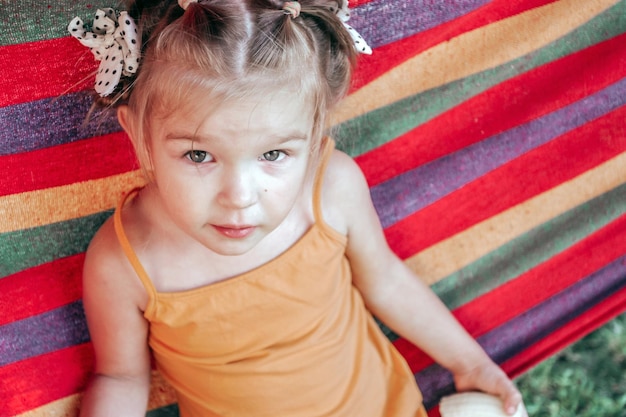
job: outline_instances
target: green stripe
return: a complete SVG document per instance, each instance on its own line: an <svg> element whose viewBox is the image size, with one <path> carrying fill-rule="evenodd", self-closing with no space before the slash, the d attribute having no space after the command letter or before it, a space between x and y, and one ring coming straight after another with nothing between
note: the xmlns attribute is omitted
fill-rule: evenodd
<svg viewBox="0 0 626 417"><path fill-rule="evenodd" d="M109 210L77 219L61 222L39 227L0 234L0 279L20 271L65 257L84 252L96 231L113 212Z"/></svg>
<svg viewBox="0 0 626 417"><path fill-rule="evenodd" d="M444 112L504 81L545 64L581 50L624 33L626 29L626 0L623 0L562 38L527 55L499 66L404 99L347 121L333 128L333 135L337 141L337 147L353 157L364 153L396 138Z"/></svg>
<svg viewBox="0 0 626 417"><path fill-rule="evenodd" d="M508 281L521 275L574 245L626 213L626 183L575 208L533 229L440 281L431 287L451 310L456 308L492 290Z"/></svg>
<svg viewBox="0 0 626 417"><path fill-rule="evenodd" d="M33 1L3 0L0 7L0 45L9 45L57 38L68 36L66 27L74 17L79 16L85 21L91 21L97 8L112 7L107 5L115 4L115 2L95 2L86 0L68 1Z"/></svg>
<svg viewBox="0 0 626 417"><path fill-rule="evenodd" d="M179 417L179 409L177 404L172 404L167 406L166 406L146 412L146 417Z"/></svg>

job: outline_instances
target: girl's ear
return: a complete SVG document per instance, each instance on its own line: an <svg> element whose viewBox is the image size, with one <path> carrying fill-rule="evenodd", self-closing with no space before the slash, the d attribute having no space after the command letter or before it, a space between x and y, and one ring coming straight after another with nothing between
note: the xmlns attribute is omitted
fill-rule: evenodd
<svg viewBox="0 0 626 417"><path fill-rule="evenodd" d="M131 141L134 137L134 136L129 119L129 110L127 105L120 105L117 110L117 117L119 122L124 131L131 137Z"/></svg>
<svg viewBox="0 0 626 417"><path fill-rule="evenodd" d="M133 121L128 105L120 105L117 109L117 117L120 124L123 129L129 137L134 147L137 156L143 166L147 162L149 162L143 158L148 155L143 153L146 151L145 147L141 145L138 141L139 137L136 133L136 127Z"/></svg>
<svg viewBox="0 0 626 417"><path fill-rule="evenodd" d="M133 122L133 119L130 114L130 111L127 105L120 105L117 109L117 117L120 124L129 137L134 147L136 156L143 171L146 177L150 182L153 178L152 169L152 161L148 146L142 140L135 132L136 127Z"/></svg>

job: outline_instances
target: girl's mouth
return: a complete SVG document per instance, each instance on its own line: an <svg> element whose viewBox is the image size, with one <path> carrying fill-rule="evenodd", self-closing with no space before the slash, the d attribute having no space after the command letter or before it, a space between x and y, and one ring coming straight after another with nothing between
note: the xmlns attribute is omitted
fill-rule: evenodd
<svg viewBox="0 0 626 417"><path fill-rule="evenodd" d="M229 238L239 239L244 238L248 236L253 233L256 228L253 226L235 226L227 225L223 226L213 225L214 229L223 235Z"/></svg>

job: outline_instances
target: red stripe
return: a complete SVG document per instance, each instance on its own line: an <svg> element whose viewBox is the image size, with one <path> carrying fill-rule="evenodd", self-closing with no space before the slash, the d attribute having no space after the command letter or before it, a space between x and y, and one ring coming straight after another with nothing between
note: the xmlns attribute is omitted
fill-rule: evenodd
<svg viewBox="0 0 626 417"><path fill-rule="evenodd" d="M499 84L386 144L355 158L365 173L370 185L376 185L402 173L514 127L539 118L607 87L626 76L626 34L624 34L540 67ZM393 158L381 158L380 155L393 155ZM420 151L406 151L416 149Z"/></svg>
<svg viewBox="0 0 626 417"><path fill-rule="evenodd" d="M7 179L1 182L0 195L7 195L70 184L83 181L101 178L133 170L138 166L131 143L124 132L116 133L19 154L0 156L0 178Z"/></svg>
<svg viewBox="0 0 626 417"><path fill-rule="evenodd" d="M63 38L19 44L0 47L0 62L8 64L1 67L3 75L0 79L0 107L57 96L90 88L93 84L93 76L97 67L96 63L91 53L76 40L68 36Z"/></svg>
<svg viewBox="0 0 626 417"><path fill-rule="evenodd" d="M578 317L554 332L548 337L537 343L525 351L521 354L502 364L502 368L511 376L517 376L529 369L548 357L562 350L593 331L599 328L606 323L626 311L626 288L617 292L599 304L593 307Z"/></svg>
<svg viewBox="0 0 626 417"><path fill-rule="evenodd" d="M557 1L555 0L528 0L521 2L512 2L508 0L494 1L463 16L425 31L390 44L375 48L374 53L370 56L361 56L353 78L353 89L358 89L377 78L394 67L404 62L418 54L436 45L447 41L464 33L543 5Z"/></svg>
<svg viewBox="0 0 626 417"><path fill-rule="evenodd" d="M439 406L437 403L437 405L432 408L433 409L428 410L428 416L431 417L441 417L441 415L439 410Z"/></svg>
<svg viewBox="0 0 626 417"><path fill-rule="evenodd" d="M534 307L617 259L626 252L626 241L622 238L626 233L626 214L580 242L516 278L454 310L454 315L473 337L479 337ZM407 360L413 372L417 372L434 363L429 357L404 339L399 339L393 344ZM548 281L545 277L551 277Z"/></svg>
<svg viewBox="0 0 626 417"><path fill-rule="evenodd" d="M387 239L394 251L402 258L406 258L448 237L458 233L473 225L567 181L626 151L626 128L623 122L626 116L626 107L622 107L614 111L527 153L469 184L442 199L385 229ZM441 213L445 213L446 221L441 221ZM476 196L488 196L488 198L476 198Z"/></svg>
<svg viewBox="0 0 626 417"><path fill-rule="evenodd" d="M93 365L93 352L90 342L77 346L56 351L30 359L13 363L0 368L0 417L10 417L79 392L85 388L88 377Z"/></svg>
<svg viewBox="0 0 626 417"><path fill-rule="evenodd" d="M0 326L9 323L46 312L78 300L82 294L82 267L84 259L84 253L56 260L0 279Z"/></svg>
<svg viewBox="0 0 626 417"><path fill-rule="evenodd" d="M350 0L349 3L350 8L354 8L358 6L366 4L371 2L375 0Z"/></svg>

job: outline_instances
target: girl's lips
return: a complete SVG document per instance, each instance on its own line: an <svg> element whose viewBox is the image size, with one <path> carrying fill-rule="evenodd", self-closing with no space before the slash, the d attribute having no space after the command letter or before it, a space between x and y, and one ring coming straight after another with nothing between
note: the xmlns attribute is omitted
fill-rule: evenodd
<svg viewBox="0 0 626 417"><path fill-rule="evenodd" d="M255 230L255 226L223 226L213 225L216 231L225 236L231 238L239 239L244 238L248 236Z"/></svg>

